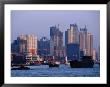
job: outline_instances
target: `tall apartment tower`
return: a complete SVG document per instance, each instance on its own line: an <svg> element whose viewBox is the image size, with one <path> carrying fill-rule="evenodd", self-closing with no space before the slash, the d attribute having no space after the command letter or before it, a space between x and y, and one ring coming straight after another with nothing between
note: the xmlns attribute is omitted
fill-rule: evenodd
<svg viewBox="0 0 110 87"><path fill-rule="evenodd" d="M96 51L97 50L93 49L93 60L96 61Z"/></svg>
<svg viewBox="0 0 110 87"><path fill-rule="evenodd" d="M22 54L24 54L26 51L26 42L27 44L26 36L22 34L23 35L19 35L17 38L18 45L18 49L19 51L18 52Z"/></svg>
<svg viewBox="0 0 110 87"><path fill-rule="evenodd" d="M80 48L81 50L86 49L87 49L87 29L85 25L85 28L80 28L79 37L80 44Z"/></svg>
<svg viewBox="0 0 110 87"><path fill-rule="evenodd" d="M93 35L90 33L88 33L87 36L87 51L86 55L88 56L92 56L93 58Z"/></svg>
<svg viewBox="0 0 110 87"><path fill-rule="evenodd" d="M73 43L75 43L79 44L79 37L78 26L75 24L70 24L70 29L67 29L67 31L65 31L65 45Z"/></svg>
<svg viewBox="0 0 110 87"><path fill-rule="evenodd" d="M17 38L17 40L14 40L17 42L16 46L18 51L17 52L22 54L29 55L37 55L37 38L33 35L19 35Z"/></svg>
<svg viewBox="0 0 110 87"><path fill-rule="evenodd" d="M58 29L60 28L56 26L52 26L51 28L50 26L50 55L60 57L64 54L62 54L63 48L63 32L62 32Z"/></svg>
<svg viewBox="0 0 110 87"><path fill-rule="evenodd" d="M38 55L42 56L46 56L50 54L50 39L49 41L47 37L42 37L38 42Z"/></svg>
<svg viewBox="0 0 110 87"><path fill-rule="evenodd" d="M79 34L79 40L80 46L80 50L84 52L84 55L89 56L93 56L93 35L92 34L87 32L87 29L85 25L85 28L81 28Z"/></svg>
<svg viewBox="0 0 110 87"><path fill-rule="evenodd" d="M70 29L67 29L67 31L65 31L65 43L66 51L66 55L68 60L75 60L79 59L79 35L78 26L75 24L70 24Z"/></svg>
<svg viewBox="0 0 110 87"><path fill-rule="evenodd" d="M26 35L27 42L27 46L26 49L27 47L27 52L31 53L32 55L36 55L37 53L37 37L36 37L33 35Z"/></svg>
<svg viewBox="0 0 110 87"><path fill-rule="evenodd" d="M87 40L87 29L85 25L85 28L80 28L79 37L80 49L81 52L82 50L85 56L87 53L87 43L88 45Z"/></svg>

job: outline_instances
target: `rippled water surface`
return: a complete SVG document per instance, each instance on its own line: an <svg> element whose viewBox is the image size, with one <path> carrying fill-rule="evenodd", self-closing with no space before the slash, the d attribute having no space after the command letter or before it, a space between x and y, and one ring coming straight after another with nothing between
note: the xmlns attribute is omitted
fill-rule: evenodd
<svg viewBox="0 0 110 87"><path fill-rule="evenodd" d="M11 76L14 77L82 77L86 76L87 77L99 77L100 75L100 69L99 65L94 65L94 68L70 68L70 66L68 65L60 65L60 67L56 67L55 69L55 67L51 68L48 67L48 65L42 65L38 66L28 66L33 70L11 70Z"/></svg>

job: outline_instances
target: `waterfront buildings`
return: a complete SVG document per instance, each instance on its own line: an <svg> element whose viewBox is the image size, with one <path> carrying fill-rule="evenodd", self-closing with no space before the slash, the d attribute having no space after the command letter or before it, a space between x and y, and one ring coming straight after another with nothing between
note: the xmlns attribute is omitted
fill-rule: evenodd
<svg viewBox="0 0 110 87"><path fill-rule="evenodd" d="M96 53L94 49L93 51L93 35L91 33L87 32L87 30L86 25L84 28L80 28L80 32L78 29L78 28L77 24L70 24L70 28L65 31L65 46L63 46L63 31L62 33L59 29L59 24L58 26L54 26L50 27L50 40L46 37L42 37L39 41L36 36L32 35L19 35L16 40L15 39L11 45L12 54L13 53L23 54L25 57L27 61L27 62L31 62L35 61L41 57L43 58L47 57L48 59L49 57L50 56L62 61L63 60L65 60L65 56L67 58L66 61L69 60L78 60L84 56L92 56L93 59L96 59Z"/></svg>
<svg viewBox="0 0 110 87"><path fill-rule="evenodd" d="M79 35L78 28L77 24L70 24L70 29L67 29L67 31L65 31L65 41L66 53L68 60L75 60L79 59L79 51L80 53L79 48Z"/></svg>
<svg viewBox="0 0 110 87"><path fill-rule="evenodd" d="M36 58L35 58L37 55L37 38L33 35L20 35L16 38L18 39L13 41L15 42L12 43L12 48L11 46L12 50L12 53L17 53L25 56L25 57L27 61L28 62L36 60Z"/></svg>
<svg viewBox="0 0 110 87"><path fill-rule="evenodd" d="M59 29L59 25L57 28L57 26L53 26L51 27L50 28L50 55L57 57L63 57L64 56L63 49L63 31L62 33Z"/></svg>
<svg viewBox="0 0 110 87"><path fill-rule="evenodd" d="M50 40L46 37L42 37L38 42L38 55L42 56L46 56L50 55Z"/></svg>
<svg viewBox="0 0 110 87"><path fill-rule="evenodd" d="M27 41L26 43L26 37L23 35L19 35L21 36L18 36L16 40L15 39L11 45L11 49L13 53L17 53L24 54L25 51L26 53L26 45Z"/></svg>
<svg viewBox="0 0 110 87"><path fill-rule="evenodd" d="M14 40L11 44L11 53L19 53L19 45L17 44L19 44L18 41L19 40Z"/></svg>
<svg viewBox="0 0 110 87"><path fill-rule="evenodd" d="M92 56L93 58L93 35L90 33L88 33L87 36L87 51L86 55L88 56Z"/></svg>
<svg viewBox="0 0 110 87"><path fill-rule="evenodd" d="M75 47L77 52L78 51L77 53L79 53L77 57L78 59L82 57L83 56L92 56L93 58L93 35L91 33L87 32L87 30L86 25L84 28L80 28L80 31L78 31L78 26L75 24L70 24L70 29L67 29L67 31L65 31L65 40L66 54L68 56L70 56L69 52L68 54L69 49L66 47L70 45L68 44L76 45L72 48L70 48L74 50ZM73 52L73 56L75 53L76 52ZM79 49L81 50L78 50Z"/></svg>
<svg viewBox="0 0 110 87"><path fill-rule="evenodd" d="M85 28L81 28L79 34L79 40L80 46L80 50L83 51L85 56L92 56L93 58L93 35L92 34L87 32L87 29L85 25Z"/></svg>
<svg viewBox="0 0 110 87"><path fill-rule="evenodd" d="M79 44L79 37L78 26L75 24L70 24L70 29L67 29L67 31L65 31L65 45L72 43L75 43Z"/></svg>
<svg viewBox="0 0 110 87"><path fill-rule="evenodd" d="M85 25L85 28L80 28L79 37L80 50L84 52L84 55L86 55L87 47L87 29Z"/></svg>
<svg viewBox="0 0 110 87"><path fill-rule="evenodd" d="M33 35L26 35L26 42L27 40L26 46L27 44L26 49L26 58L29 62L32 61L32 62L37 60L36 55L37 57L37 37Z"/></svg>
<svg viewBox="0 0 110 87"><path fill-rule="evenodd" d="M66 47L67 53L67 55L68 61L73 60L78 60L79 58L79 51L80 53L79 48L79 44L75 43L69 43L71 44L67 44L67 49Z"/></svg>
<svg viewBox="0 0 110 87"><path fill-rule="evenodd" d="M93 48L93 60L96 61L96 56L97 58L96 52L95 48L94 50Z"/></svg>

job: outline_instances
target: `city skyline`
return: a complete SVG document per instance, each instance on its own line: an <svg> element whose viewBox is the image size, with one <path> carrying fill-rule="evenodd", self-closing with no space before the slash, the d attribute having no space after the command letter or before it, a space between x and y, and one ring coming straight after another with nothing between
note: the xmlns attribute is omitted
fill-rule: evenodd
<svg viewBox="0 0 110 87"><path fill-rule="evenodd" d="M100 61L98 61L99 57L97 56L99 55L98 51L95 50L93 46L94 42L94 36L93 32L88 31L87 25L83 26L85 27L79 27L77 23L70 23L68 29L67 27L65 31L61 30L60 24L56 25L49 26L49 30L47 32L49 33L49 37L45 34L40 36L39 34L40 28L35 30L31 29L36 33L37 31L37 34L31 34L31 32L27 34L27 32L20 33L15 40L14 39L12 44L11 42L11 66L20 65L18 64L33 65L47 65L50 67L59 67L59 65L64 64L68 65L69 64L71 68L87 68L85 67L93 68L94 64L96 63L100 63ZM28 22L21 24L27 26L28 26L26 23ZM42 32L45 32L43 29ZM32 26L34 22L35 23L34 21L32 24ZM44 24L40 25L43 26ZM31 30L30 28L29 30ZM17 33L19 33L18 31ZM23 67L24 69L24 66Z"/></svg>
<svg viewBox="0 0 110 87"><path fill-rule="evenodd" d="M32 58L33 55L37 55L37 54L41 56L53 56L57 57L62 58L66 56L71 59L71 58L75 59L73 58L81 58L83 56L89 56L93 57L93 49L94 51L93 44L93 35L89 32L87 32L87 29L85 25L85 28L80 29L79 33L78 30L78 26L75 24L70 24L70 29L66 29L68 30L64 32L66 33L65 36L65 46L63 46L63 31L62 33L59 29L59 27L54 26L50 27L50 39L49 41L46 37L42 37L39 41L36 36L32 35L25 35L21 34L21 35L17 37L17 39L13 41L12 46L12 53L17 53L24 54L28 56L30 56L30 53ZM95 57L95 50L94 52L94 59Z"/></svg>
<svg viewBox="0 0 110 87"><path fill-rule="evenodd" d="M72 24L76 23L78 26L78 30L80 30L80 28L84 28L86 24L86 26L89 33L90 31L93 34L94 38L94 48L98 49L99 44L100 40L99 37L100 25L100 18L99 14L100 16L100 11L13 11L11 12L12 22L12 35L11 39L12 41L15 40L16 37L21 34L33 34L38 37L39 41L41 38L41 37L45 36L49 39L50 39L49 32L50 27L56 25L56 27L59 23L59 30L63 32L64 36L63 34L63 43L65 42L64 38L65 36L65 32L69 27L70 24ZM61 16L62 14L62 18ZM89 20L88 18L89 16ZM47 20L47 24L46 22ZM97 33L98 31L99 33Z"/></svg>

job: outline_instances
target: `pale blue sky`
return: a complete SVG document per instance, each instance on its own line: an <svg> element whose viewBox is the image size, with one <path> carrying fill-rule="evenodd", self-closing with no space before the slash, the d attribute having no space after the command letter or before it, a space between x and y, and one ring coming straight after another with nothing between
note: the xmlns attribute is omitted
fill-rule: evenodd
<svg viewBox="0 0 110 87"><path fill-rule="evenodd" d="M33 34L38 37L39 40L42 36L45 36L49 38L50 38L50 27L56 25L58 25L59 23L60 30L65 33L65 32L69 27L70 29L70 24L72 24L76 23L78 25L78 29L83 28L84 28L86 24L86 26L88 30L88 32L91 32L94 36L94 48L96 48L97 49L99 45L100 39L100 11L96 10L87 11L86 9L86 11L82 10L77 11L73 10L54 10L56 11L50 10L51 11L47 10L26 10L28 11L24 10L13 10L11 13L11 41L15 40L18 35L23 34ZM64 33L63 35L65 35Z"/></svg>

